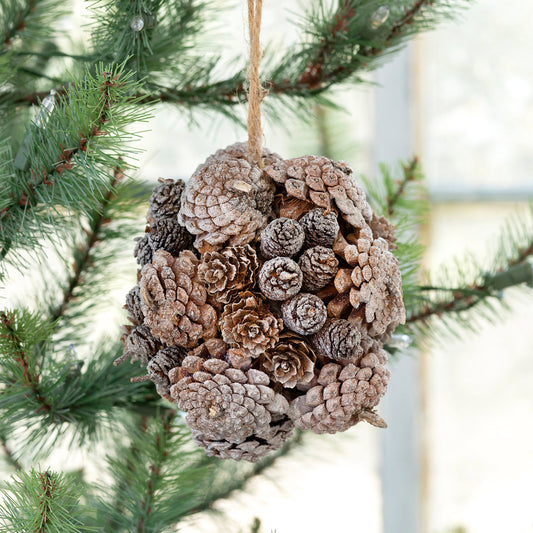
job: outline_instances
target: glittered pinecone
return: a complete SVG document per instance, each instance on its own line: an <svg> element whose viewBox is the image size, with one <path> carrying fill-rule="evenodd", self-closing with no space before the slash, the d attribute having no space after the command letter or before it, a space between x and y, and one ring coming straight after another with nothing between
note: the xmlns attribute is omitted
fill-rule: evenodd
<svg viewBox="0 0 533 533"><path fill-rule="evenodd" d="M393 331L400 324L405 323L405 310L402 298L402 282L398 261L389 250L387 242L381 238L372 240L367 232L361 232L362 236L357 241L355 245L350 245L345 248L344 253L346 260L353 268L351 275L352 286L349 293L350 302L355 310L359 310L360 306L364 305L364 319L368 327L368 333L373 337L381 336Z"/></svg>
<svg viewBox="0 0 533 533"><path fill-rule="evenodd" d="M195 346L203 339L208 339L215 336L217 331L217 314L213 307L207 303L207 292L197 276L198 260L191 251L185 250L176 258L167 252L160 250L154 254L153 263L143 266L140 284L140 292L143 299L142 309L145 316L145 324L150 327L153 335L167 345L174 345L190 348Z"/></svg>
<svg viewBox="0 0 533 533"><path fill-rule="evenodd" d="M248 142L238 142L216 151L216 152L208 157L205 162L198 167L197 171L202 167L210 164L218 160L223 160L242 159L249 160L248 146ZM272 152L266 148L263 148L262 153L262 159L264 166L266 166L282 160L278 154Z"/></svg>
<svg viewBox="0 0 533 533"><path fill-rule="evenodd" d="M261 240L260 249L262 256L266 259L270 259L281 256L290 257L296 255L302 248L305 236L302 228L298 222L289 218L278 218L268 224L261 234Z"/></svg>
<svg viewBox="0 0 533 533"><path fill-rule="evenodd" d="M133 254L136 259L138 264L142 266L152 262L153 254L153 248L150 241L148 233L140 237L135 238L136 243Z"/></svg>
<svg viewBox="0 0 533 533"><path fill-rule="evenodd" d="M189 356L183 360L182 366L169 371L169 378L172 384L170 391L172 397L186 414L187 425L210 441L227 441L231 443L240 444L251 438L268 439L272 434L271 424L274 417L284 415L289 407L286 399L269 387L270 379L265 373L255 369L251 369L245 372L231 367L225 361L218 359L205 360L194 356Z"/></svg>
<svg viewBox="0 0 533 533"><path fill-rule="evenodd" d="M147 370L148 376L152 382L156 385L156 389L159 395L166 399L171 400L170 393L170 382L168 376L170 370L180 365L188 353L182 348L175 346L161 348L147 364Z"/></svg>
<svg viewBox="0 0 533 533"><path fill-rule="evenodd" d="M123 333L121 339L124 346L124 355L116 360L114 364L119 364L130 358L132 363L137 361L144 367L160 348L160 343L151 333L149 328L145 325L139 325L135 327L129 326L123 326Z"/></svg>
<svg viewBox="0 0 533 533"><path fill-rule="evenodd" d="M167 218L155 219L150 226L149 242L154 252L161 249L166 251L174 256L178 256L179 252L190 247L193 241L193 237L186 229L178 223L177 219Z"/></svg>
<svg viewBox="0 0 533 533"><path fill-rule="evenodd" d="M212 300L221 303L227 303L235 299L239 292L243 291L253 286L259 265L255 250L249 245L224 248L221 252L207 252L203 255L198 268L198 277L205 285Z"/></svg>
<svg viewBox="0 0 533 533"><path fill-rule="evenodd" d="M291 420L284 416L275 422L273 417L268 434L268 438L251 436L240 443L234 443L224 439L220 440L214 440L199 432L193 431L193 439L196 444L206 449L206 455L223 459L244 460L251 462L256 462L267 454L280 448L285 441L292 436L294 425Z"/></svg>
<svg viewBox="0 0 533 533"><path fill-rule="evenodd" d="M361 344L362 336L358 328L349 321L342 319L328 319L322 329L317 332L311 339L313 346L318 354L328 359L348 361L357 364L358 359L363 353L363 348Z"/></svg>
<svg viewBox="0 0 533 533"><path fill-rule="evenodd" d="M302 335L310 335L318 332L323 326L327 318L327 310L323 301L315 295L307 293L301 293L282 303L281 308L284 325L291 330Z"/></svg>
<svg viewBox="0 0 533 533"><path fill-rule="evenodd" d="M374 212L372 219L370 223L370 227L372 231L374 239L376 239L380 237L386 240L389 246L389 251L397 248L395 244L396 239L394 235L395 231L394 225L390 222L383 216L377 216Z"/></svg>
<svg viewBox="0 0 533 533"><path fill-rule="evenodd" d="M304 385L309 383L314 377L314 364L316 360L316 356L311 347L307 344L297 335L291 332L283 332L280 336L279 340L273 348L265 353L260 359L261 369L269 375L273 381L280 383L286 388L293 388L298 385Z"/></svg>
<svg viewBox="0 0 533 533"><path fill-rule="evenodd" d="M310 211L303 216L299 221L305 233L305 239L306 247L322 246L330 249L340 229L336 214L332 211L317 208Z"/></svg>
<svg viewBox="0 0 533 533"><path fill-rule="evenodd" d="M346 430L358 422L363 420L379 427L387 427L382 419L373 411L386 391L390 373L385 366L387 359L385 351L381 349L378 343L374 343L369 352L362 357L358 364L350 363L344 365L336 363L330 363L323 366L317 379L318 384L310 389L303 395L296 398L290 404L289 415L294 422L296 427L305 430L309 429L316 433L333 433Z"/></svg>
<svg viewBox="0 0 533 533"><path fill-rule="evenodd" d="M220 249L225 243L232 245L242 245L251 242L259 231L266 225L273 198L274 185L258 166L252 165L245 159L228 159L214 159L210 163L200 166L187 183L178 217L179 222L187 228L190 233L196 235L194 246L201 252Z"/></svg>
<svg viewBox="0 0 533 533"><path fill-rule="evenodd" d="M148 222L151 226L158 220L171 218L176 220L181 203L181 196L185 188L185 182L179 179L175 180L159 178L159 184L153 189L149 204L149 209L147 217Z"/></svg>
<svg viewBox="0 0 533 533"><path fill-rule="evenodd" d="M300 290L302 286L303 277L301 269L296 262L287 257L276 257L264 263L259 273L259 287L262 293L268 298L275 301L283 301L297 294Z"/></svg>
<svg viewBox="0 0 533 533"><path fill-rule="evenodd" d="M246 354L253 358L258 356L268 349L273 347L279 338L279 334L283 327L283 321L271 313L261 297L250 292L242 292L237 301L226 306L220 318L220 326L222 337L230 346L242 349Z"/></svg>
<svg viewBox="0 0 533 533"><path fill-rule="evenodd" d="M137 326L142 324L144 320L144 315L142 311L142 299L140 295L140 291L137 285L130 290L126 297L126 302L124 306L128 313L128 318L133 325Z"/></svg>
<svg viewBox="0 0 533 533"><path fill-rule="evenodd" d="M335 254L332 249L321 246L316 246L303 252L299 259L298 263L303 275L303 282L302 284L303 290L315 292L329 284L334 278L338 270L339 262Z"/></svg>
<svg viewBox="0 0 533 533"><path fill-rule="evenodd" d="M275 182L284 184L287 194L301 200L309 200L319 207L329 210L334 206L348 223L355 228L367 227L372 218L372 211L366 199L365 193L355 182L352 175L352 171L344 162L334 162L324 157L318 156L306 156L275 163L265 168L265 173L272 178Z"/></svg>

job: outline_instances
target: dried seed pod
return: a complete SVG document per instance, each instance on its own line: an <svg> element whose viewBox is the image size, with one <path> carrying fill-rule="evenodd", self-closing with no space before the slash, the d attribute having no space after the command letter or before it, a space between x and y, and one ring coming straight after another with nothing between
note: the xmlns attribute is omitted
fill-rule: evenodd
<svg viewBox="0 0 533 533"><path fill-rule="evenodd" d="M224 361L217 359L210 359L201 361L200 369L181 379L171 387L170 392L172 397L186 414L188 426L210 440L224 440L238 445L251 437L268 439L272 433L271 424L274 417L285 414L288 408L288 401L269 387L270 379L265 373L255 369L251 369L245 372L231 367ZM183 363L183 367L198 366L198 358L194 358L190 365L186 358Z"/></svg>
<svg viewBox="0 0 533 533"><path fill-rule="evenodd" d="M316 156L305 156L274 163L265 168L265 173L276 182L284 185L287 194L301 200L310 200L317 206L329 210L334 205L345 220L355 228L367 228L372 218L372 211L366 199L365 193L355 182L352 175L352 170L343 162L334 162L324 157Z"/></svg>
<svg viewBox="0 0 533 533"><path fill-rule="evenodd" d="M293 431L294 425L287 417L281 417L279 420L271 422L269 431L267 436L259 438L252 435L240 443L234 443L224 439L217 440L210 438L204 434L196 431L192 431L193 439L197 445L206 449L206 455L223 459L244 460L251 462L255 462L275 450L279 449L286 440L291 437Z"/></svg>
<svg viewBox="0 0 533 533"><path fill-rule="evenodd" d="M318 354L324 357L335 360L346 360L357 364L359 358L363 353L363 348L361 344L362 337L360 331L351 323L347 320L343 319L328 319L323 328L311 337L311 341Z"/></svg>
<svg viewBox="0 0 533 533"><path fill-rule="evenodd" d="M331 248L340 229L336 214L332 211L328 211L320 208L316 208L305 214L299 221L305 233L305 241L307 247L320 246Z"/></svg>
<svg viewBox="0 0 533 533"><path fill-rule="evenodd" d="M147 217L149 224L152 225L158 220L163 219L176 218L181 204L181 196L185 188L185 181L178 179L176 180L159 178L159 184L153 189L149 204L149 209Z"/></svg>
<svg viewBox="0 0 533 533"><path fill-rule="evenodd" d="M145 316L145 324L151 328L152 334L166 344L191 348L199 344L200 340L215 337L217 330L217 316L213 307L207 303L207 292L197 276L198 260L192 252L187 250L182 251L176 259L167 252L160 250L154 253L153 263L143 266L140 284L140 291L143 301L142 309Z"/></svg>
<svg viewBox="0 0 533 533"><path fill-rule="evenodd" d="M283 319L285 326L293 331L302 335L310 335L319 331L325 323L327 316L327 312L325 304L318 296L307 293L301 293L283 302L281 308Z"/></svg>
<svg viewBox="0 0 533 533"><path fill-rule="evenodd" d="M260 359L261 369L264 371L275 381L282 384L286 388L293 388L298 385L304 385L310 382L314 376L314 364L316 357L313 351L299 336L289 332L284 332L280 335L280 339L272 349L267 351Z"/></svg>
<svg viewBox="0 0 533 533"><path fill-rule="evenodd" d="M124 354L113 362L116 366L131 357L131 363L138 361L144 366L154 356L161 346L159 342L151 333L149 328L145 325L140 325L135 327L127 326L122 327L124 331L121 339L124 346Z"/></svg>
<svg viewBox="0 0 533 533"><path fill-rule="evenodd" d="M296 262L289 258L285 257L276 257L264 263L259 273L259 286L263 294L272 300L279 301L285 300L295 295L299 292L302 285L303 277L302 272Z"/></svg>
<svg viewBox="0 0 533 533"><path fill-rule="evenodd" d="M315 292L329 284L334 278L338 270L339 262L334 253L331 249L320 246L316 246L303 252L299 259L298 263L303 275L303 281L302 286L304 290Z"/></svg>
<svg viewBox="0 0 533 533"><path fill-rule="evenodd" d="M378 343L373 343L368 351L357 365L353 363L346 364L330 363L323 366L317 380L317 385L308 390L305 394L294 399L290 404L289 415L297 427L305 430L309 429L316 433L333 433L345 430L363 420L379 427L387 426L383 420L377 415L373 411L386 391L390 375L389 371L385 366L387 360L385 352Z"/></svg>
<svg viewBox="0 0 533 533"><path fill-rule="evenodd" d="M142 266L151 263L153 255L153 248L150 242L149 236L150 235L146 234L141 237L135 238L136 243L133 254L136 259L138 264Z"/></svg>
<svg viewBox="0 0 533 533"><path fill-rule="evenodd" d="M241 349L251 357L257 357L266 350L273 347L279 338L279 334L283 327L283 323L281 319L273 315L260 297L250 292L242 292L237 301L226 306L220 318L220 328L224 341L230 345Z"/></svg>
<svg viewBox="0 0 533 533"><path fill-rule="evenodd" d="M233 246L246 244L252 241L256 235L266 224L271 211L274 188L273 184L258 166L252 165L245 159L229 159L215 159L199 167L187 183L182 199L178 219L196 238L194 245L201 252L218 250L226 243Z"/></svg>
<svg viewBox="0 0 533 533"><path fill-rule="evenodd" d="M260 247L261 253L264 258L269 259L280 256L289 257L296 255L302 248L305 236L302 228L298 222L290 218L278 218L268 224L261 234L261 243Z"/></svg>
<svg viewBox="0 0 533 533"><path fill-rule="evenodd" d="M235 299L238 293L252 287L255 283L255 279L259 264L255 250L248 245L243 246L224 248L221 252L206 252L203 256L198 268L199 279L206 285L208 292L214 301L221 303L227 303Z"/></svg>
<svg viewBox="0 0 533 533"><path fill-rule="evenodd" d="M128 313L128 319L136 326L141 325L144 320L144 315L142 311L142 299L140 295L139 287L136 286L130 290L126 297L126 302L124 307Z"/></svg>

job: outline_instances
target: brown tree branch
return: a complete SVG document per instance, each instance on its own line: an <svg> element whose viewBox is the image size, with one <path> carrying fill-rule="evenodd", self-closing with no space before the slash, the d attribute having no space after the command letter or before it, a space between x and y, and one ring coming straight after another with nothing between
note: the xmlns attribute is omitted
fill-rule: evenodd
<svg viewBox="0 0 533 533"><path fill-rule="evenodd" d="M387 196L386 203L386 211L389 218L395 215L395 208L405 192L407 185L411 182L415 181L419 162L417 157L415 156L409 163L403 166L404 175L402 180L399 181L397 189L392 196Z"/></svg>

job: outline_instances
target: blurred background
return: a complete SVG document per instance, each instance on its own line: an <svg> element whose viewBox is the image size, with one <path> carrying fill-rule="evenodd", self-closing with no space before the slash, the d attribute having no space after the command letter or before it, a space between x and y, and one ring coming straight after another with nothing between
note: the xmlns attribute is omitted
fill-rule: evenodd
<svg viewBox="0 0 533 533"><path fill-rule="evenodd" d="M391 362L391 388L379 410L390 426L385 431L366 425L335 436L308 436L304 445L249 484L246 491L219 506L224 516L202 515L179 528L184 533L249 531L254 518L259 518L263 532L460 533L523 533L533 531L533 326L533 301L508 290L505 294L514 311L462 339L442 336L424 351L405 350ZM498 230L511 215L527 208L533 197L533 64L530 59L533 3L516 0L479 0L458 19L420 38L355 89L335 91L334 98L343 110L313 108L314 118L289 116L274 124L265 110L264 145L288 158L314 152L347 161L359 176L377 177L378 163L394 164L416 153L421 159L431 201L430 217L419 233L427 246L424 266L430 270L466 252L482 258L496 248ZM247 136L243 129L215 115L194 116L195 122L175 108L161 106L141 141L144 152L138 164L138 178L155 181L159 177L187 178L208 155ZM291 41L292 2L264 2L263 41L275 43ZM228 57L244 51L245 20L242 1L223 24ZM58 469L87 464L84 456L67 458L57 449L50 466ZM85 21L81 1L79 17L60 21L66 36ZM132 279L108 298L112 308L119 309ZM220 34L205 37L221 43ZM134 273L134 257L128 267Z"/></svg>

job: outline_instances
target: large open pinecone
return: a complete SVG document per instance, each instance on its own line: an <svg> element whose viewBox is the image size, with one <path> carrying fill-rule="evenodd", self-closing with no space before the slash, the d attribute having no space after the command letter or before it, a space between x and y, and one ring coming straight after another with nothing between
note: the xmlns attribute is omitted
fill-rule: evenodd
<svg viewBox="0 0 533 533"><path fill-rule="evenodd" d="M270 379L265 373L255 369L250 369L246 372L233 368L223 360L217 359L205 360L195 356L189 356L183 360L182 366L169 371L169 379L173 384L170 390L171 396L185 413L188 425L206 439L213 441L224 441L239 444L251 437L267 440L273 435L271 425L274 417L282 416L287 412L288 404L286 399L269 387Z"/></svg>
<svg viewBox="0 0 533 533"><path fill-rule="evenodd" d="M218 303L227 303L235 299L239 292L246 290L254 285L259 264L255 250L248 245L224 248L221 252L206 252L203 256L198 268L198 274L200 281L204 283L211 298Z"/></svg>
<svg viewBox="0 0 533 533"><path fill-rule="evenodd" d="M196 346L203 339L208 339L215 336L217 332L217 315L215 310L207 301L207 291L198 278L197 272L198 260L192 252L185 250L176 258L167 252L160 250L154 254L153 263L143 266L140 284L140 292L143 299L142 310L145 316L145 324L151 328L152 334L162 342L168 345L175 345L188 348Z"/></svg>
<svg viewBox="0 0 533 533"><path fill-rule="evenodd" d="M223 340L230 345L241 349L251 357L257 357L266 350L273 347L279 338L279 334L283 327L282 319L274 315L265 304L262 297L247 291L240 294L237 301L226 306L220 318L220 328Z"/></svg>
<svg viewBox="0 0 533 533"><path fill-rule="evenodd" d="M301 429L309 429L317 433L334 433L340 431L344 431L361 420L380 425L380 419L372 411L386 391L390 373L385 366L387 359L386 353L377 342L371 341L366 353L357 364L349 363L345 365L337 363L329 363L323 366L317 379L318 384L310 389L303 395L299 396L290 403L289 415L297 427Z"/></svg>
<svg viewBox="0 0 533 533"><path fill-rule="evenodd" d="M352 170L343 162L335 162L322 156L305 156L274 163L265 168L265 173L276 182L284 184L287 194L301 200L309 200L319 207L329 210L335 206L347 222L355 228L367 227L372 219L372 210L366 199L365 193L355 182L352 175Z"/></svg>
<svg viewBox="0 0 533 533"><path fill-rule="evenodd" d="M274 188L272 181L258 166L250 164L245 158L227 158L213 159L198 168L186 185L178 217L180 223L186 226L190 233L196 235L194 246L201 252L220 249L223 244L242 245L251 242L267 223L267 218L270 214Z"/></svg>

